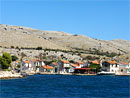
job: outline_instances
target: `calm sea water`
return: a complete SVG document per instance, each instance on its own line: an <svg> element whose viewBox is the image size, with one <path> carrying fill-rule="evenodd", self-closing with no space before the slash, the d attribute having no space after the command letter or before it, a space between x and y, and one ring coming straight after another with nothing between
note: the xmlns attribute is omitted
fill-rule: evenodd
<svg viewBox="0 0 130 98"><path fill-rule="evenodd" d="M35 75L31 76L27 76L26 78L15 79L1 80L0 83L1 83L0 86L1 91L0 92L0 98L130 98L129 96L130 96L129 90L130 88L130 80L129 82L130 77L128 76L81 76L63 75Z"/></svg>

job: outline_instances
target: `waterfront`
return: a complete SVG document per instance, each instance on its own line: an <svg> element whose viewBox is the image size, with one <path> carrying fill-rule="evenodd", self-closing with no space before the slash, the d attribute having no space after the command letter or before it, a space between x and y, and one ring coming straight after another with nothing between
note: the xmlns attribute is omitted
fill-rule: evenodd
<svg viewBox="0 0 130 98"><path fill-rule="evenodd" d="M0 94L1 98L98 98L127 98L130 96L129 94L129 90L130 80L129 82L130 77L128 76L83 76L65 75L31 75L33 76L28 76L24 78L15 79L11 79L1 80L0 82L1 90Z"/></svg>

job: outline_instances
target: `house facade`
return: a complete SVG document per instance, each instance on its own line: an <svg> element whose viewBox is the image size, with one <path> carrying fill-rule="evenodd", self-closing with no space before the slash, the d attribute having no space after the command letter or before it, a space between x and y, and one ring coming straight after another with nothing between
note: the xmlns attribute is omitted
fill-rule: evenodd
<svg viewBox="0 0 130 98"><path fill-rule="evenodd" d="M22 61L21 63L20 70L21 68L21 72L32 73L30 72L35 72L35 66L30 63L32 62L28 61Z"/></svg>
<svg viewBox="0 0 130 98"><path fill-rule="evenodd" d="M70 73L70 66L71 68L70 62L65 60L60 60L62 61L57 62L57 69L58 73Z"/></svg>
<svg viewBox="0 0 130 98"><path fill-rule="evenodd" d="M53 73L53 67L52 66L42 65L40 68L40 72L48 72Z"/></svg>
<svg viewBox="0 0 130 98"><path fill-rule="evenodd" d="M118 75L130 75L130 63L123 62L119 62L119 68L117 72L115 73Z"/></svg>
<svg viewBox="0 0 130 98"><path fill-rule="evenodd" d="M102 62L101 67L101 71L108 72L116 73L118 71L119 67L118 63L116 61L112 60L113 61L106 61Z"/></svg>
<svg viewBox="0 0 130 98"><path fill-rule="evenodd" d="M79 66L76 68L81 68L85 66L86 65L82 62L77 62L76 64Z"/></svg>
<svg viewBox="0 0 130 98"><path fill-rule="evenodd" d="M58 71L57 67L58 67L56 62L54 62L49 65L53 67L53 73L58 73Z"/></svg>

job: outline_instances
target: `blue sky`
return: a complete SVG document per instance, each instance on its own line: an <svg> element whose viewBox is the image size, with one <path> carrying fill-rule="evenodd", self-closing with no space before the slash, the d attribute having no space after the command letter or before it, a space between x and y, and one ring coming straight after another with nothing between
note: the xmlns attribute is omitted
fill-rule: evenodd
<svg viewBox="0 0 130 98"><path fill-rule="evenodd" d="M0 17L0 24L14 25L31 27L34 28L42 30L58 31L62 31L74 34L80 34L85 35L90 37L104 40L121 39L130 40L129 29L129 0L18 0L0 0L1 4L0 11L1 12Z"/></svg>

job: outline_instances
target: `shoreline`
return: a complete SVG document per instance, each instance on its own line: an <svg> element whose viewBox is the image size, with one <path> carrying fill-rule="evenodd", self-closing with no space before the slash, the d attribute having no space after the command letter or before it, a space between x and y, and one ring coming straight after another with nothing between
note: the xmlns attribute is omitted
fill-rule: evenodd
<svg viewBox="0 0 130 98"><path fill-rule="evenodd" d="M82 76L103 76L105 75L91 74L86 74L72 73L59 73L61 74L56 73L44 72L40 72L36 73L27 73L27 76L31 75L37 75L35 74L46 75L69 75ZM0 71L0 79L11 79L18 78L22 78L26 77L26 75L22 75L21 73L13 73L9 71ZM116 74L113 76L130 76L130 74Z"/></svg>
<svg viewBox="0 0 130 98"><path fill-rule="evenodd" d="M10 71L0 71L0 79L9 79L13 78L11 79L16 78L23 78L24 76L19 73L13 73Z"/></svg>

